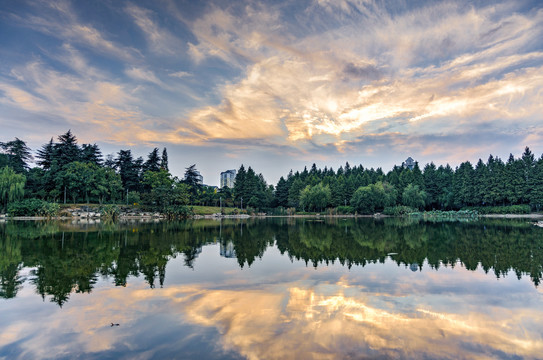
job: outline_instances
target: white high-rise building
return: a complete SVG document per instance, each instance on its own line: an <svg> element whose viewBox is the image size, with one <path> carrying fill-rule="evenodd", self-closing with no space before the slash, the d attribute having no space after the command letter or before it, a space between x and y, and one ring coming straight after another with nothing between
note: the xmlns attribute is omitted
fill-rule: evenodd
<svg viewBox="0 0 543 360"><path fill-rule="evenodd" d="M234 187L234 183L236 175L236 170L228 170L220 173L220 188L227 187L231 189Z"/></svg>

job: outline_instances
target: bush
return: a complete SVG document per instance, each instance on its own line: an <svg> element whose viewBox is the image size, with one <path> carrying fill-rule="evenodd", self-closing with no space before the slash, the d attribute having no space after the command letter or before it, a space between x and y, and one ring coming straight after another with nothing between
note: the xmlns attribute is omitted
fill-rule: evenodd
<svg viewBox="0 0 543 360"><path fill-rule="evenodd" d="M481 214L528 214L532 211L529 205L512 205L510 206L492 206L476 207L466 208L463 210L474 210Z"/></svg>
<svg viewBox="0 0 543 360"><path fill-rule="evenodd" d="M192 215L193 215L193 211L191 207L184 205L171 205L173 206L169 206L164 209L164 213L168 219L180 219L187 218Z"/></svg>
<svg viewBox="0 0 543 360"><path fill-rule="evenodd" d="M418 211L419 210L406 206L401 205L403 206L400 206L388 207L384 209L383 214L393 216L406 216L412 213L414 213Z"/></svg>
<svg viewBox="0 0 543 360"><path fill-rule="evenodd" d="M338 206L336 209L336 213L339 215L345 215L354 214L354 208L351 206Z"/></svg>
<svg viewBox="0 0 543 360"><path fill-rule="evenodd" d="M116 205L110 204L112 205L105 205L101 208L100 212L103 219L110 220L114 220L118 218L120 213L120 208Z"/></svg>
<svg viewBox="0 0 543 360"><path fill-rule="evenodd" d="M128 197L127 202L130 204L137 205L141 203L141 198L139 193L135 191L132 191L128 193Z"/></svg>
<svg viewBox="0 0 543 360"><path fill-rule="evenodd" d="M11 216L38 216L53 217L57 215L60 209L59 204L55 203L51 203L43 200L37 199L27 199L19 202L11 203L8 207L8 214Z"/></svg>

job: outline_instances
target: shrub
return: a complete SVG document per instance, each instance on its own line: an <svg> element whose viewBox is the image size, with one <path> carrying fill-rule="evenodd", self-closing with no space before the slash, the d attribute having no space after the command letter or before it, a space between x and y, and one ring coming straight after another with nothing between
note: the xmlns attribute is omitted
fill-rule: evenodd
<svg viewBox="0 0 543 360"><path fill-rule="evenodd" d="M135 191L132 191L128 193L128 197L127 201L129 204L133 204L136 205L141 203L141 198L139 193Z"/></svg>
<svg viewBox="0 0 543 360"><path fill-rule="evenodd" d="M102 218L108 220L114 220L118 218L120 214L120 210L118 206L113 204L109 204L111 205L104 205L101 209L100 213Z"/></svg>
<svg viewBox="0 0 543 360"><path fill-rule="evenodd" d="M398 206L388 207L384 209L383 214L393 216L406 216L412 213L418 212L416 211L418 210L407 206L400 205L402 206Z"/></svg>
<svg viewBox="0 0 543 360"><path fill-rule="evenodd" d="M37 199L27 199L22 201L11 203L8 207L8 214L11 216L39 216L52 217L57 215L60 209L59 204L55 203L51 203L43 200Z"/></svg>
<svg viewBox="0 0 543 360"><path fill-rule="evenodd" d="M510 206L489 206L479 207L467 208L464 210L474 210L481 214L528 214L532 211L529 205L512 205Z"/></svg>
<svg viewBox="0 0 543 360"><path fill-rule="evenodd" d="M339 215L343 215L354 214L354 208L351 206L338 206L336 209L337 214Z"/></svg>
<svg viewBox="0 0 543 360"><path fill-rule="evenodd" d="M185 205L172 205L170 206L169 206L164 209L164 213L168 219L180 219L187 218L192 215L193 215L193 208Z"/></svg>

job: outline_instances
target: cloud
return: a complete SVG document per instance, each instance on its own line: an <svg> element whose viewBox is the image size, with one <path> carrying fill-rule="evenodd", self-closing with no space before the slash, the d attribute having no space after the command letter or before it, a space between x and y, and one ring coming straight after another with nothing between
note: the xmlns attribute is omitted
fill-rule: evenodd
<svg viewBox="0 0 543 360"><path fill-rule="evenodd" d="M51 113L63 119L64 127L78 124L80 126L89 130L95 135L99 134L102 138L114 134L116 129L142 119L142 115L135 105L137 101L127 91L123 85L105 80L105 76L94 77L71 75L54 70L39 61L33 61L21 66L15 67L12 71L12 77L18 80L16 86L10 81L0 81L0 89L4 93L0 100L5 105L15 108L20 111L48 117ZM46 123L35 124L35 129L40 129L41 133L47 133L51 131ZM92 74L95 70L89 68L88 74Z"/></svg>
<svg viewBox="0 0 543 360"><path fill-rule="evenodd" d="M162 86L163 84L156 76L152 71L139 68L135 67L131 67L131 68L125 70L125 74L131 78L135 80L139 80L154 83L154 84Z"/></svg>
<svg viewBox="0 0 543 360"><path fill-rule="evenodd" d="M82 22L75 13L70 3L66 1L57 1L53 2L47 2L45 7L43 2L35 2L36 11L40 15L33 15L29 14L24 16L15 15L11 16L18 21L21 25L38 31L66 42L74 43L91 49L102 54L127 61L132 61L139 57L139 53L133 48L122 46L110 40L101 32L89 23Z"/></svg>
<svg viewBox="0 0 543 360"><path fill-rule="evenodd" d="M201 132L203 141L267 138L303 148L313 141L322 146L333 144L339 149L347 142L365 134L405 135L454 133L460 135L483 129L482 125L492 123L495 130L504 131L521 120L526 126L539 123L538 107L541 102L543 54L532 46L543 33L543 10L522 14L512 11L511 4L501 4L480 8L441 3L393 14L372 2L320 2L308 9L307 17L297 17L301 24L296 36L286 34L280 26L271 28L266 20L279 18L275 9L262 6L255 12L246 12L237 17L225 10L215 8L193 24L192 30L200 43L192 45L194 61L200 62L209 57L216 57L233 66L245 66L245 74L241 79L219 87L221 104L194 110L189 116L190 125ZM341 8L340 20L347 13L353 21L332 27L322 24L321 31L303 33L310 16L323 16L318 12L321 7L328 13L333 7ZM243 27L240 23L254 24L254 13L261 15L261 26Z"/></svg>
<svg viewBox="0 0 543 360"><path fill-rule="evenodd" d="M459 266L453 269L440 268L438 281L433 270L414 273L394 266L366 272L364 277L353 268L349 275L332 274L333 269L313 271L309 278L303 265L295 261L295 265L271 278L269 273L260 276L258 271L237 277L225 276L221 288L215 288L202 273L198 282L153 289L135 279L125 289L98 285L91 294L73 294L69 303L62 309L41 308L43 321L38 329L33 323L10 317L0 331L0 345L13 346L29 357L98 356L107 351L107 355L132 357L145 351L147 357L164 357L187 350L188 343L183 340L185 334L193 334L195 343L203 339L205 350L229 351L250 359L299 358L311 354L315 357L344 359L356 354L361 357L377 354L387 358L440 358L444 359L473 358L478 356L538 358L543 348L540 334L543 312L525 304L538 300L537 289L514 285L502 278L500 287L518 295L506 297L487 282L492 275L481 270L471 273ZM459 296L450 297L451 287L460 291ZM150 329L153 329L152 348L148 346ZM108 326L113 321L121 324L118 329ZM176 342L165 334L176 333ZM524 301L518 300L520 293Z"/></svg>
<svg viewBox="0 0 543 360"><path fill-rule="evenodd" d="M192 75L191 73L183 71L177 71L179 72L170 73L169 75L170 77L181 78L188 77Z"/></svg>
<svg viewBox="0 0 543 360"><path fill-rule="evenodd" d="M146 42L140 50L132 47L139 39L110 31L115 27L82 17L77 2L33 2L29 12L9 15L11 22L54 39L58 46L38 46L39 54L15 65L9 65L0 78L1 103L13 114L39 114L42 120L65 119L63 124L92 124L98 136L113 141L136 143L166 142L199 146L219 146L235 150L261 147L279 153L285 149L300 156L339 154L355 149L368 155L378 149L397 148L396 143L419 151L420 158L436 143L417 147L404 139L438 139L450 134L461 138L477 132L486 139L503 136L514 128L518 133L518 139L537 143L542 89L543 55L539 40L543 34L543 10L537 7L527 11L514 2L495 3L485 6L468 2L423 2L410 9L405 2L343 1L318 0L310 2L214 2L189 9L173 3L145 7L129 2L115 12L123 26L140 31ZM493 149L490 139L476 145L478 149ZM448 152L460 153L466 150L456 146Z"/></svg>
<svg viewBox="0 0 543 360"><path fill-rule="evenodd" d="M124 9L133 19L135 23L143 33L148 43L149 48L155 53L170 55L174 55L180 52L182 46L182 42L166 29L160 27L157 23L155 19L158 18L152 11L137 6L133 4L130 4Z"/></svg>

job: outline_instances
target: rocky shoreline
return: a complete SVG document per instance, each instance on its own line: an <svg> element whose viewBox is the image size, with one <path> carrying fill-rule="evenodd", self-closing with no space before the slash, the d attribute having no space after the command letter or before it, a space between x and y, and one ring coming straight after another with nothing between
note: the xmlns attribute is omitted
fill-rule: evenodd
<svg viewBox="0 0 543 360"><path fill-rule="evenodd" d="M11 217L6 214L0 214L0 222L8 220L46 220L50 219L59 220L92 220L98 222L104 217L97 209L79 208L71 208L62 210L60 215L55 217L33 216L19 216ZM193 215L189 219L238 219L274 217L286 217L291 218L296 217L303 218L314 217L318 218L323 217L339 217L344 218L367 217L372 217L376 218L389 216L380 214L368 215L341 215L319 214L305 215L301 214L287 215L268 215L264 213L260 213L251 215L246 214L224 215L226 214L214 213L216 214L198 215ZM128 211L122 209L116 218L122 220L162 220L167 218L167 215L157 212L152 212L128 210ZM533 213L531 214L491 214L479 215L479 217L486 218L530 219L535 220L542 219L533 224L543 228L543 214Z"/></svg>

